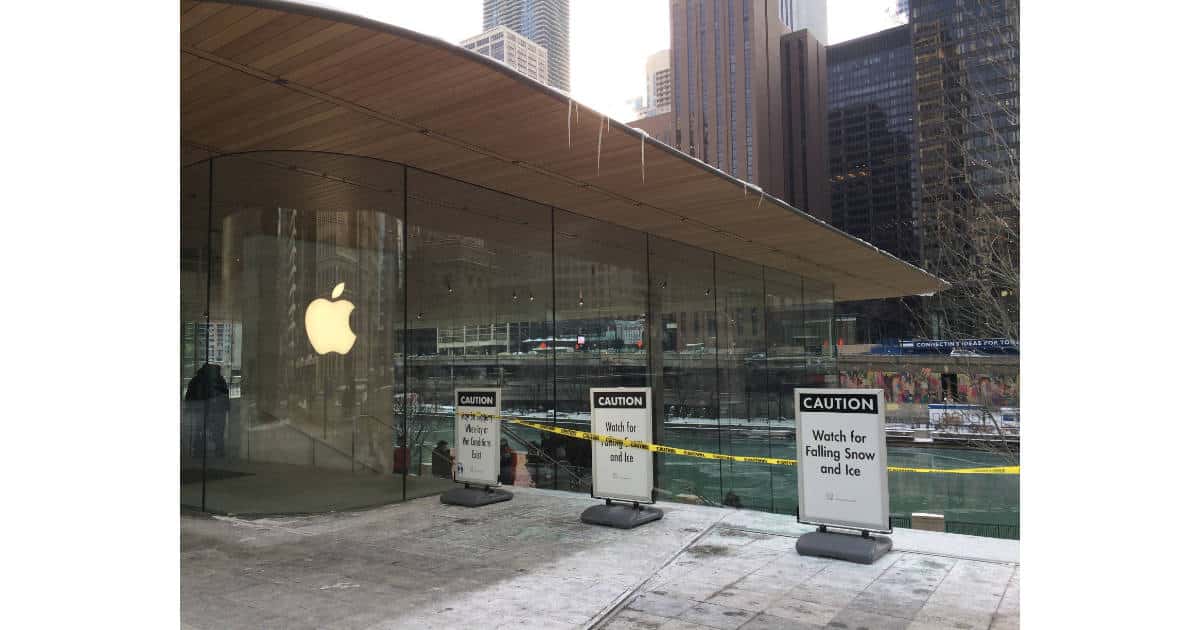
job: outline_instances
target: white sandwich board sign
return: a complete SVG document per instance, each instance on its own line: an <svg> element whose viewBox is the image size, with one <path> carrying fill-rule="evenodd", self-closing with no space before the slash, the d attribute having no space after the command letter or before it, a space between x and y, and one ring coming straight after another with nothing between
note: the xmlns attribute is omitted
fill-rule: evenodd
<svg viewBox="0 0 1200 630"><path fill-rule="evenodd" d="M604 443L592 441L593 497L641 503L653 503L652 489L653 455L649 450L626 447L618 443ZM590 388L592 433L647 442L652 441L652 388Z"/></svg>
<svg viewBox="0 0 1200 630"><path fill-rule="evenodd" d="M879 389L819 389L795 388L794 395L796 420L799 505L798 520L805 523L879 532L891 532L883 390Z"/></svg>
<svg viewBox="0 0 1200 630"><path fill-rule="evenodd" d="M494 418L500 414L501 389L455 389L455 453L454 478L455 482L488 486L497 486L500 472L500 421ZM493 417L487 418L468 415L464 413L483 413Z"/></svg>

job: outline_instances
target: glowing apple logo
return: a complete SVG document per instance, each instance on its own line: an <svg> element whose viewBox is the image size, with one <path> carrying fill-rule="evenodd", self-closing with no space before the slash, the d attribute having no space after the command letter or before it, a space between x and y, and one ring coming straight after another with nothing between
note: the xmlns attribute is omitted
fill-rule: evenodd
<svg viewBox="0 0 1200 630"><path fill-rule="evenodd" d="M356 305L347 300L337 300L344 290L345 282L335 285L331 295L332 301L321 298L313 300L305 311L305 328L311 345L318 354L323 355L331 351L343 355L348 353L356 341L356 337L349 324L349 318Z"/></svg>

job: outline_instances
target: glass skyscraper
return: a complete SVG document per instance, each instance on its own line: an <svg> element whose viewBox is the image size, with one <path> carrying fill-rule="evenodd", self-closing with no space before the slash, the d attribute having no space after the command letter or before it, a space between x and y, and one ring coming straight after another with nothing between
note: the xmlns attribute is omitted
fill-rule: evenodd
<svg viewBox="0 0 1200 630"><path fill-rule="evenodd" d="M910 262L920 255L914 219L920 191L915 164L913 61L911 27L904 25L828 47L828 134L832 224ZM895 300L844 303L838 306L839 315L854 319L855 341L877 342L884 338L910 337L914 326L909 308Z"/></svg>
<svg viewBox="0 0 1200 630"><path fill-rule="evenodd" d="M829 105L829 146L832 213L834 225L906 260L915 260L918 248L913 226L914 203L917 187L914 159L914 128L913 53L910 27L905 25L828 47Z"/></svg>

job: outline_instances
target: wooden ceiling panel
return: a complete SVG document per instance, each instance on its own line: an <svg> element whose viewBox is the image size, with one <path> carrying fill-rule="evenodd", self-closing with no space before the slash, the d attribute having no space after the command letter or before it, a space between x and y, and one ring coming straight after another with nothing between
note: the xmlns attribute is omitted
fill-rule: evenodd
<svg viewBox="0 0 1200 630"><path fill-rule="evenodd" d="M486 59L439 40L318 7L263 0L242 5L235 1L181 3L181 159L188 163L214 153L272 149L328 151L398 162L535 202L561 208L577 215L628 227L746 261L837 284L838 299L893 297L941 290L944 282L665 146ZM333 202L357 197L319 183L307 191Z"/></svg>

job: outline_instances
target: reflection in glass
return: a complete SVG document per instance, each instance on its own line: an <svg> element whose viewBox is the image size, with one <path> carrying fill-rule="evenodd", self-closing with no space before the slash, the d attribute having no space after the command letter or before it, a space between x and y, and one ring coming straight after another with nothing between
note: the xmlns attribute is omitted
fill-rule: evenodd
<svg viewBox="0 0 1200 630"><path fill-rule="evenodd" d="M399 311L404 301L400 277L402 219L403 168L382 162L342 156L298 153L258 153L215 159L207 334L208 362L227 391L227 417L209 423L206 509L221 512L314 512L402 500L403 482L392 475L394 355ZM352 336L352 345L336 337L338 333Z"/></svg>
<svg viewBox="0 0 1200 630"><path fill-rule="evenodd" d="M721 255L716 255L716 267L718 343L720 434L724 452L734 455L759 456L770 450L771 436L768 418L768 395L766 389L766 350L763 300L764 294L763 268ZM722 462L722 504L764 510L771 510L772 465L738 462Z"/></svg>
<svg viewBox="0 0 1200 630"><path fill-rule="evenodd" d="M655 437L672 446L708 452L720 452L717 370L717 341L715 326L714 258L712 253L664 239L650 237L651 306L653 317L651 345L657 354L653 359L655 393L658 398L661 429ZM663 497L717 504L721 501L721 467L718 462L661 453L656 455L658 484L665 493Z"/></svg>
<svg viewBox="0 0 1200 630"><path fill-rule="evenodd" d="M437 493L453 486L453 389L464 387L502 387L503 415L572 428L590 427L588 391L591 387L654 387L655 442L696 450L750 456L795 457L791 388L826 384L835 374L836 342L831 337L833 287L785 273L393 163L339 155L298 152L261 152L221 157L184 168L181 205L180 451L182 504L216 512L253 513L317 512L380 504ZM655 480L661 498L785 512L795 509L794 467L722 462L657 454ZM506 444L500 481L509 484L587 492L591 484L591 443L505 422L497 425Z"/></svg>
<svg viewBox="0 0 1200 630"><path fill-rule="evenodd" d="M796 459L793 390L798 387L822 386L823 380L818 378L815 385L810 375L805 348L805 323L802 279L797 276L769 268L764 270L766 283L767 374L771 429L770 457ZM796 468L792 466L773 466L772 471L772 512L793 513L798 501Z"/></svg>
<svg viewBox="0 0 1200 630"><path fill-rule="evenodd" d="M556 423L573 428L590 427L589 387L644 387L649 385L648 354L645 344L648 313L647 290L647 247L645 234L570 213L556 210L554 216L555 331L556 363L554 377ZM555 459L568 465L555 467L555 487L586 491L590 487L591 447L586 441L547 435L552 442Z"/></svg>
<svg viewBox="0 0 1200 630"><path fill-rule="evenodd" d="M407 383L408 411L404 435L411 459L408 493L410 498L440 492L453 485L446 475L433 473L443 468L439 459L454 458L453 390L465 387L502 387L502 413L545 422L553 413L551 373L553 367L550 208L413 169L409 175L409 278L411 287L408 324L409 346ZM535 432L506 424L502 438L501 480L507 485L545 485L547 477L536 457L540 440Z"/></svg>
<svg viewBox="0 0 1200 630"><path fill-rule="evenodd" d="M206 465L205 425L207 410L203 400L186 400L189 385L202 371L208 359L208 345L206 337L208 286L208 256L209 162L205 161L183 168L181 175L180 303L180 378L177 396L181 403L180 426L181 505L202 509L205 487L204 469Z"/></svg>

